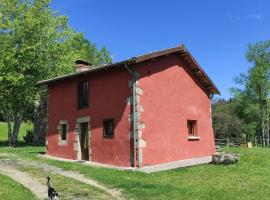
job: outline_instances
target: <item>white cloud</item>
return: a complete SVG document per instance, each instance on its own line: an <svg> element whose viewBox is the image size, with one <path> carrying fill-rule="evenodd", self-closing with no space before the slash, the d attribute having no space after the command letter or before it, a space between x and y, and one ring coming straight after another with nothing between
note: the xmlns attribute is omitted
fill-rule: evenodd
<svg viewBox="0 0 270 200"><path fill-rule="evenodd" d="M258 20L262 19L263 15L261 14L250 14L243 16L235 16L231 14L227 14L227 16L229 19L233 21L246 19L247 20Z"/></svg>
<svg viewBox="0 0 270 200"><path fill-rule="evenodd" d="M249 19L260 20L262 18L262 14L248 14L250 15L246 15L245 18Z"/></svg>
<svg viewBox="0 0 270 200"><path fill-rule="evenodd" d="M230 20L235 21L235 20L239 20L242 19L238 16L234 16L230 14L227 14L227 16Z"/></svg>

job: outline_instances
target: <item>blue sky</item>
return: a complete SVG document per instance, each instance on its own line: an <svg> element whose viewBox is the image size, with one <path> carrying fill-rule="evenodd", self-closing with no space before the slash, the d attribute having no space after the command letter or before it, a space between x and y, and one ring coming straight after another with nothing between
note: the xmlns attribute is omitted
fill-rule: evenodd
<svg viewBox="0 0 270 200"><path fill-rule="evenodd" d="M229 88L234 86L233 77L242 72L246 72L250 66L245 59L245 54L248 44L264 40L270 39L270 1L266 0L191 0L187 1L181 0L113 0L52 0L51 6L54 11L58 11L62 14L69 16L70 25L77 31L83 32L87 39L95 43L98 47L105 46L110 50L114 62L145 53L179 45L180 43L184 44L220 90L222 94L221 98L230 98Z"/></svg>

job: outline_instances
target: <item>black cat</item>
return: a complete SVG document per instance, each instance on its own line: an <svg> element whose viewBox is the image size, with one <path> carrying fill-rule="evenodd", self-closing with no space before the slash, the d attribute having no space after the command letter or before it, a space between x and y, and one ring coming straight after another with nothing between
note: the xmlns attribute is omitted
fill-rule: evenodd
<svg viewBox="0 0 270 200"><path fill-rule="evenodd" d="M57 191L53 188L51 186L50 181L50 177L47 177L47 181L48 191L48 199L51 200L55 200L59 199L58 196L59 196Z"/></svg>

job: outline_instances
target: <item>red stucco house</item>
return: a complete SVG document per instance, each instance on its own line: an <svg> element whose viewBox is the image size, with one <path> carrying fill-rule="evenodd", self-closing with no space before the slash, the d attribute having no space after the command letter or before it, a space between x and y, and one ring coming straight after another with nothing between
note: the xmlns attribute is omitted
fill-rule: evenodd
<svg viewBox="0 0 270 200"><path fill-rule="evenodd" d="M147 54L116 63L98 67L93 67L89 64L81 60L76 61L76 72L71 74L39 82L39 84L48 85L48 127L46 141L48 155L75 160L87 160L95 162L119 166L134 167L150 166L173 161L210 156L215 152L214 137L211 119L211 98L213 94L219 94L219 91L203 70L184 46L180 46Z"/></svg>

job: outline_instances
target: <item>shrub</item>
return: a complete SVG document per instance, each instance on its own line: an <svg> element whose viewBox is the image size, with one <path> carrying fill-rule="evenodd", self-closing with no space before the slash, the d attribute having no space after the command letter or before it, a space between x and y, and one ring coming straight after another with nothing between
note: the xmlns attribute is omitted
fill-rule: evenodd
<svg viewBox="0 0 270 200"><path fill-rule="evenodd" d="M26 129L26 134L23 138L25 142L29 144L32 143L33 143L34 133L33 135L33 130L32 129L28 129L27 131Z"/></svg>

